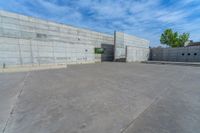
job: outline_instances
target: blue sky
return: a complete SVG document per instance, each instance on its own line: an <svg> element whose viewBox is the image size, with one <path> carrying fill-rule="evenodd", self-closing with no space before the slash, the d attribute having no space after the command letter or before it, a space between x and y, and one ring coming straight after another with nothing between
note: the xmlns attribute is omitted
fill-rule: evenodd
<svg viewBox="0 0 200 133"><path fill-rule="evenodd" d="M27 15L41 18L85 28L88 28L97 31L112 34L114 30L121 31L141 37L151 40L151 46L158 46L159 44L160 34L167 28L171 28L179 32L190 32L190 39L196 41L200 41L200 0L0 0L0 9L19 13Z"/></svg>

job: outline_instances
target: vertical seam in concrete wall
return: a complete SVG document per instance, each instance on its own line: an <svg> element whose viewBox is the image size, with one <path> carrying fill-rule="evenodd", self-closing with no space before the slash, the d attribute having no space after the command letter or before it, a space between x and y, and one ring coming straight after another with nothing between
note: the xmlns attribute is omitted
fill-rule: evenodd
<svg viewBox="0 0 200 133"><path fill-rule="evenodd" d="M114 62L116 59L115 57L116 51L115 52L116 47L116 31L114 31Z"/></svg>
<svg viewBox="0 0 200 133"><path fill-rule="evenodd" d="M19 56L20 64L22 67L23 64L21 52L21 47L19 39L18 38L18 42L19 52Z"/></svg>
<svg viewBox="0 0 200 133"><path fill-rule="evenodd" d="M54 61L55 66L57 64L56 61L55 53L54 48L55 46L54 41L51 42L52 46L52 50Z"/></svg>
<svg viewBox="0 0 200 133"><path fill-rule="evenodd" d="M34 64L33 55L32 42L30 38L29 42L30 40L30 50L31 54L30 52L30 59L33 67Z"/></svg>
<svg viewBox="0 0 200 133"><path fill-rule="evenodd" d="M127 58L128 50L128 46L125 46L125 59L127 63Z"/></svg>
<svg viewBox="0 0 200 133"><path fill-rule="evenodd" d="M66 46L64 47L65 51L65 63L67 66L67 47Z"/></svg>
<svg viewBox="0 0 200 133"><path fill-rule="evenodd" d="M37 58L39 65L38 63L39 67L41 65L40 56L39 50L38 41L36 41L37 49L37 55L38 53Z"/></svg>

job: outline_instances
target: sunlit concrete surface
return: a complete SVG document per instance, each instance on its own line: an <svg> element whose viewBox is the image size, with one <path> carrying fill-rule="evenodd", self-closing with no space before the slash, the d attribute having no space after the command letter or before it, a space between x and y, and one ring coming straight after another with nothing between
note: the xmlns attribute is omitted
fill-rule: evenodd
<svg viewBox="0 0 200 133"><path fill-rule="evenodd" d="M21 73L0 74L0 121L2 132L7 133L122 133L199 133L200 129L200 75L200 67L149 64L129 63L98 63L100 64L70 65L67 68L51 70L34 71Z"/></svg>
<svg viewBox="0 0 200 133"><path fill-rule="evenodd" d="M0 73L0 130L2 131L6 125L7 121L9 117L13 106L15 105L17 97L17 92L18 94L21 85L26 75L26 73L14 73L10 74Z"/></svg>

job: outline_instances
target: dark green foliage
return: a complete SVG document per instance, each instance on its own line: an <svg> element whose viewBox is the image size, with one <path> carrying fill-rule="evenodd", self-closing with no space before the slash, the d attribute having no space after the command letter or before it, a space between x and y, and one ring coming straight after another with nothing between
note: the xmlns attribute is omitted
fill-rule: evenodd
<svg viewBox="0 0 200 133"><path fill-rule="evenodd" d="M186 41L188 41L189 37L189 33L184 33L179 35L178 32L173 32L173 30L171 29L167 29L163 32L165 33L162 33L160 40L161 44L163 44L167 45L171 47L183 47Z"/></svg>

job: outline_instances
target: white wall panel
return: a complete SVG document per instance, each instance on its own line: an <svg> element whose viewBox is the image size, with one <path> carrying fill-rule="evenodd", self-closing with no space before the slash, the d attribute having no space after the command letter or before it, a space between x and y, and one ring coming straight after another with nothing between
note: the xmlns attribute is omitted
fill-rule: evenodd
<svg viewBox="0 0 200 133"><path fill-rule="evenodd" d="M141 48L137 47L127 46L127 50L126 61L129 62L136 62L147 61L149 58L149 54L150 50L148 48L144 49L146 48Z"/></svg>
<svg viewBox="0 0 200 133"><path fill-rule="evenodd" d="M130 62L139 61L143 61L148 59L148 57L145 57L149 55L149 41L144 39L140 38L130 35L120 32L115 32L115 58L116 62L118 60Z"/></svg>
<svg viewBox="0 0 200 133"><path fill-rule="evenodd" d="M94 48L103 46L101 44L113 45L114 41L113 36L88 30L86 29L82 29L66 25L60 24L26 16L8 12L2 11L0 9L0 61L1 65L5 64L9 66L10 65L38 65L48 63L48 64L67 63L86 63L98 61L101 61L101 55L94 55ZM113 52L106 52L106 58L112 56Z"/></svg>

